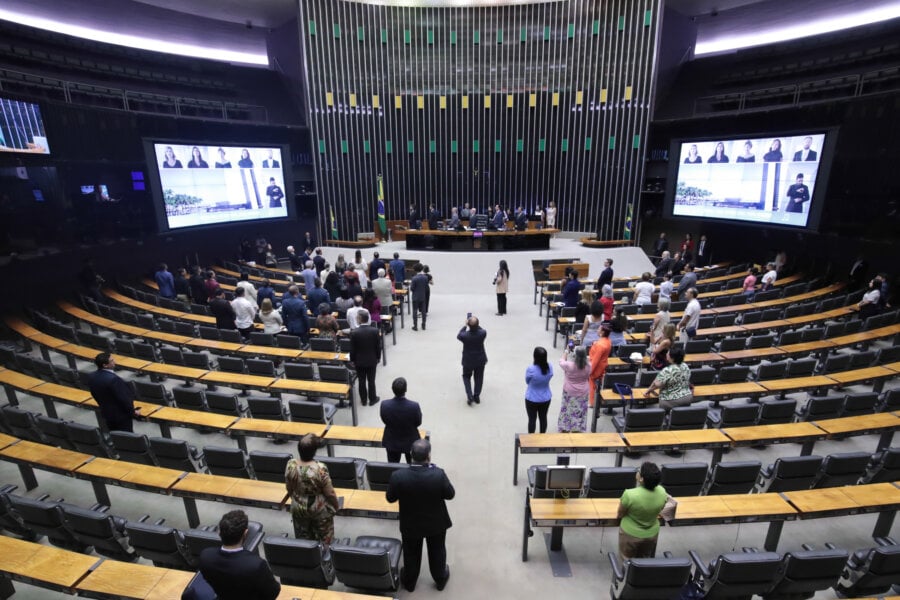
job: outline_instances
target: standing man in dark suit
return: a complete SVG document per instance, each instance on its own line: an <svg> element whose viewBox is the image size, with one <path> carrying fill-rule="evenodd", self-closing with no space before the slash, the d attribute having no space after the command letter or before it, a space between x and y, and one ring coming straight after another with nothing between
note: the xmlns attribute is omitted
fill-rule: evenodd
<svg viewBox="0 0 900 600"><path fill-rule="evenodd" d="M385 401L382 405L380 411L381 420L385 424L382 441L382 446L386 449L389 462L399 463L401 454L405 457L407 463L411 462L410 450L414 442L420 438L418 428L422 422L422 415L419 403L406 399L407 381L402 376L394 380L392 384L393 398Z"/></svg>
<svg viewBox="0 0 900 600"><path fill-rule="evenodd" d="M815 162L817 159L817 152L810 149L812 142L812 138L808 136L804 138L804 144L803 149L794 153L793 157L793 161L797 162L800 161L806 161Z"/></svg>
<svg viewBox="0 0 900 600"><path fill-rule="evenodd" d="M209 302L210 311L215 318L216 322L216 327L220 329L228 329L232 330L236 329L235 321L236 315L232 304L225 299L225 293L223 289L219 288L215 292L213 297Z"/></svg>
<svg viewBox="0 0 900 600"><path fill-rule="evenodd" d="M288 334L300 337L301 341L304 345L308 344L309 338L309 324L307 316L307 307L305 302L300 296L299 289L296 285L292 285L288 288L288 292L282 303L282 316Z"/></svg>
<svg viewBox="0 0 900 600"><path fill-rule="evenodd" d="M139 415L140 409L134 406L134 394L132 389L124 380L114 373L116 364L114 358L108 353L104 352L97 355L94 361L98 370L90 376L89 389L94 399L100 407L100 412L109 431L120 431L133 432L133 418Z"/></svg>
<svg viewBox="0 0 900 600"><path fill-rule="evenodd" d="M409 290L411 296L412 306L413 323L412 330L418 332L418 316L421 311L422 325L422 329L426 330L426 324L427 314L426 309L427 297L429 293L429 284L427 276L423 272L423 267L422 263L417 263L414 268L415 274L411 280Z"/></svg>
<svg viewBox="0 0 900 600"><path fill-rule="evenodd" d="M437 209L435 205L431 204L429 208L428 221L430 231L431 230L437 230L439 222L441 219L441 213Z"/></svg>
<svg viewBox="0 0 900 600"><path fill-rule="evenodd" d="M598 290L602 290L604 285L608 285L612 286L612 282L614 274L612 267L614 259L608 258L604 260L604 268L599 277L595 289Z"/></svg>
<svg viewBox="0 0 900 600"><path fill-rule="evenodd" d="M666 233L661 231L659 238L655 241L652 252L652 255L658 257L662 257L663 253L668 250L669 246L668 241L666 238Z"/></svg>
<svg viewBox="0 0 900 600"><path fill-rule="evenodd" d="M697 246L697 251L695 259L695 266L700 267L708 266L711 262L711 248L707 236L704 234L700 236Z"/></svg>
<svg viewBox="0 0 900 600"><path fill-rule="evenodd" d="M470 316L456 338L463 343L462 361L464 385L467 397L467 404L471 407L473 403L480 404L480 395L482 388L485 365L488 361L484 346L487 331L480 327L478 317ZM474 375L474 391L471 381Z"/></svg>
<svg viewBox="0 0 900 600"><path fill-rule="evenodd" d="M395 471L391 476L386 494L388 502L399 501L400 529L403 543L404 567L400 573L400 579L405 589L410 592L414 591L420 570L423 539L427 544L430 573L439 591L444 589L451 574L446 563L445 531L452 526L445 500L454 499L455 491L444 470L430 463L431 445L428 440L418 439L411 445L412 464L410 468Z"/></svg>
<svg viewBox="0 0 900 600"><path fill-rule="evenodd" d="M380 335L377 326L371 325L369 312L363 308L357 312L357 319L358 327L350 331L350 350L349 355L350 361L354 366L357 374L360 402L362 406L374 405L381 400L376 393L376 370L381 357Z"/></svg>
<svg viewBox="0 0 900 600"><path fill-rule="evenodd" d="M380 259L380 255L377 251L374 252L372 261L369 264L369 271L368 276L370 281L374 281L378 276L378 269L385 269L386 265L384 261Z"/></svg>
<svg viewBox="0 0 900 600"><path fill-rule="evenodd" d="M409 229L421 229L421 220L415 205L410 204L409 208L408 221L408 225Z"/></svg>
<svg viewBox="0 0 900 600"><path fill-rule="evenodd" d="M227 512L221 519L219 525L219 533L222 543L220 548L207 548L202 551L199 558L199 570L205 580L215 592L219 600L276 600L281 590L281 586L275 578L267 562L255 554L245 549L243 545L248 532L248 517L241 509Z"/></svg>

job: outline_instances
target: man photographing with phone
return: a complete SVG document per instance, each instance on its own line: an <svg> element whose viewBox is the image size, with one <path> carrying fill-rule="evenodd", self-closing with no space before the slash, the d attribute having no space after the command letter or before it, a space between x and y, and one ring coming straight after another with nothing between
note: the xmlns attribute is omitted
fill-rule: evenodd
<svg viewBox="0 0 900 600"><path fill-rule="evenodd" d="M467 398L467 405L480 404L480 396L483 384L484 368L488 360L484 347L484 343L487 331L480 327L478 318L469 313L466 322L459 332L457 338L463 345L462 359L463 375L462 375ZM474 390L471 382L474 376Z"/></svg>

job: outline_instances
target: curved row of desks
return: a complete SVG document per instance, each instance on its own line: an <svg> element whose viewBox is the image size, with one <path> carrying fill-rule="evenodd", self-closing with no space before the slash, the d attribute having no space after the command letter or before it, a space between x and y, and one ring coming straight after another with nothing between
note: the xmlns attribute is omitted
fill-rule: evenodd
<svg viewBox="0 0 900 600"><path fill-rule="evenodd" d="M170 600L179 598L195 574L191 572L102 558L0 535L0 572L5 576L0 584L0 596L7 598L15 592L11 580L19 581L44 588L82 597L107 599L112 598L132 600ZM277 600L289 600L299 598L306 600L384 600L384 596L378 596L283 585Z"/></svg>

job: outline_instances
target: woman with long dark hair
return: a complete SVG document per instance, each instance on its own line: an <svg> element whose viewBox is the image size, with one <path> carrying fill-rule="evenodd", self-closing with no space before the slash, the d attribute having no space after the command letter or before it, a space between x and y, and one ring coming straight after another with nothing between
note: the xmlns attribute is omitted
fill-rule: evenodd
<svg viewBox="0 0 900 600"><path fill-rule="evenodd" d="M528 433L535 433L536 420L540 419L540 433L545 433L547 428L547 414L551 399L550 381L553 376L553 368L548 362L546 349L542 347L535 347L533 354L533 364L527 368L525 376L527 387L525 395L525 402L528 419Z"/></svg>
<svg viewBox="0 0 900 600"><path fill-rule="evenodd" d="M498 269L493 280L497 297L497 316L505 315L507 311L507 300L506 296L508 291L509 269L506 260L500 260Z"/></svg>

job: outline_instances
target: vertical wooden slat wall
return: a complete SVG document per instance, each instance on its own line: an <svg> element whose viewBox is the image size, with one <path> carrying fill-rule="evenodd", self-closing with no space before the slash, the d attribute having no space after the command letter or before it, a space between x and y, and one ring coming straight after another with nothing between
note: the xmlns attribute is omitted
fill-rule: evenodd
<svg viewBox="0 0 900 600"><path fill-rule="evenodd" d="M332 210L340 239L355 239L357 233L371 231L377 215L377 176L383 177L387 219L405 219L411 203L424 215L432 202L444 215L467 202L483 211L488 205L523 206L530 211L554 201L558 208L557 226L567 230L593 232L605 240L622 238L629 207L638 216L648 125L652 113L662 0L553 0L545 2L465 6L465 0L446 6L410 0L387 6L354 0L300 0L301 28L319 209L326 238L331 236Z"/></svg>

